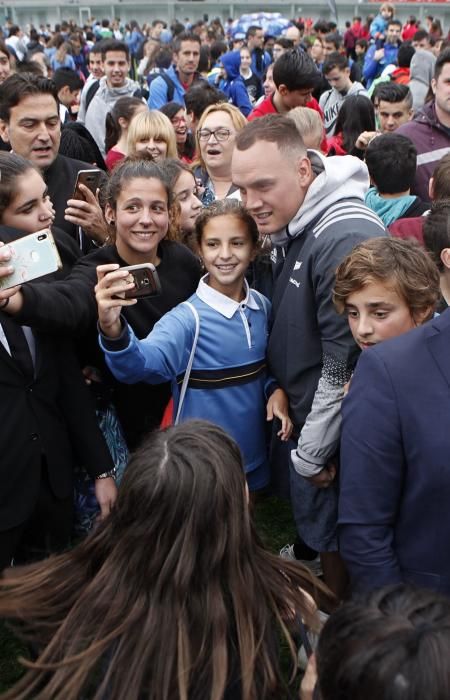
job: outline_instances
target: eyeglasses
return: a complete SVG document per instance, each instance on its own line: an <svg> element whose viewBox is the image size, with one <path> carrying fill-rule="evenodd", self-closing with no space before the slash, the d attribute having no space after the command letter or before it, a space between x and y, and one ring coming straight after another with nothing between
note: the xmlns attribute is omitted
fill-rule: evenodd
<svg viewBox="0 0 450 700"><path fill-rule="evenodd" d="M184 116L182 117L175 117L171 120L173 125L176 126L178 126L186 124L186 120Z"/></svg>
<svg viewBox="0 0 450 700"><path fill-rule="evenodd" d="M218 142L227 141L230 137L232 133L231 130L223 127L220 127L214 130L205 129L201 129L197 131L197 135L200 141L208 141L212 135L213 135Z"/></svg>

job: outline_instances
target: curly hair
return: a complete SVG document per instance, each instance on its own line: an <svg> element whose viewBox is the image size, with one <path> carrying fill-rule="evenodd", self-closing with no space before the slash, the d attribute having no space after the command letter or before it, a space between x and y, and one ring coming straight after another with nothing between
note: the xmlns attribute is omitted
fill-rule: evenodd
<svg viewBox="0 0 450 700"><path fill-rule="evenodd" d="M356 246L337 268L333 295L333 302L338 312L342 314L345 310L346 301L350 294L360 290L372 281L380 281L391 285L404 300L410 310L413 317L430 308L430 318L440 295L439 274L436 266L427 254L415 241L398 239L391 237L381 237L368 240Z"/></svg>

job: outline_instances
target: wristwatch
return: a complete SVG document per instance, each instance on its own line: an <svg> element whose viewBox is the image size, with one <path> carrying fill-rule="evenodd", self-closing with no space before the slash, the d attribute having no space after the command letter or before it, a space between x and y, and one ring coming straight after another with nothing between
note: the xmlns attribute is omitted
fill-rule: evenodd
<svg viewBox="0 0 450 700"><path fill-rule="evenodd" d="M111 470L100 474L95 477L96 480L108 478L112 478L115 479L116 475L116 470L115 468Z"/></svg>

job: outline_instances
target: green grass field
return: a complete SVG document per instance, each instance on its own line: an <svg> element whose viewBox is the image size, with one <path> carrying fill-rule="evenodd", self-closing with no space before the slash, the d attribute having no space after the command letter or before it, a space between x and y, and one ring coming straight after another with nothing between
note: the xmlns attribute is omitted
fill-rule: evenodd
<svg viewBox="0 0 450 700"><path fill-rule="evenodd" d="M290 510L289 504L274 497L269 497L260 501L255 508L255 518L258 530L267 547L274 551L278 551L285 544L293 541L295 534L295 529ZM6 627L0 623L0 692L3 692L16 682L22 673L22 668L17 660L20 655L26 656L26 650L22 643L16 639Z"/></svg>

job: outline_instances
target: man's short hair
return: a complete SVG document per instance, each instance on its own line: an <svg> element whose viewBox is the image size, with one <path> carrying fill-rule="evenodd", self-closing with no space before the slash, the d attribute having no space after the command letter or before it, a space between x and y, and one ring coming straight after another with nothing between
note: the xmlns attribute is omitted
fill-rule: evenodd
<svg viewBox="0 0 450 700"><path fill-rule="evenodd" d="M262 31L262 27L258 25L251 25L247 30L245 35L245 39L247 40L251 37L255 36L257 31Z"/></svg>
<svg viewBox="0 0 450 700"><path fill-rule="evenodd" d="M401 30L402 26L402 22L400 20L396 19L389 19L387 23L387 28L389 28L389 26L393 26L394 25L400 28Z"/></svg>
<svg viewBox="0 0 450 700"><path fill-rule="evenodd" d="M413 36L412 39L413 42L417 41L417 42L421 41L425 39L429 39L429 35L427 31L423 29L418 29Z"/></svg>
<svg viewBox="0 0 450 700"><path fill-rule="evenodd" d="M417 164L417 149L409 138L395 133L385 133L373 139L366 149L365 159L371 179L380 194L395 194L410 190L414 183Z"/></svg>
<svg viewBox="0 0 450 700"><path fill-rule="evenodd" d="M93 54L97 55L102 54L103 57L103 43L108 40L101 40L93 45L90 49L88 54L88 58L91 54Z"/></svg>
<svg viewBox="0 0 450 700"><path fill-rule="evenodd" d="M330 27L329 23L325 20L319 20L314 24L313 29L315 33L328 34L330 31Z"/></svg>
<svg viewBox="0 0 450 700"><path fill-rule="evenodd" d="M68 86L71 92L82 89L84 84L77 72L67 67L63 67L56 70L54 74L52 79L56 86L58 93L63 87Z"/></svg>
<svg viewBox="0 0 450 700"><path fill-rule="evenodd" d="M319 83L321 79L321 75L310 56L304 52L296 49L289 49L275 61L273 69L273 80L277 88L283 84L290 91L308 88L315 88Z"/></svg>
<svg viewBox="0 0 450 700"><path fill-rule="evenodd" d="M8 77L0 86L0 119L9 123L11 109L19 104L25 97L43 94L51 95L55 100L57 106L58 103L57 89L53 81L40 75L29 73L17 73Z"/></svg>
<svg viewBox="0 0 450 700"><path fill-rule="evenodd" d="M338 267L333 292L333 301L338 313L344 313L348 296L362 289L370 282L377 281L386 283L393 286L398 294L402 297L413 315L418 314L430 308L431 317L440 294L438 270L423 248L415 241L386 236L370 239L355 246Z"/></svg>
<svg viewBox="0 0 450 700"><path fill-rule="evenodd" d="M181 48L181 44L184 42L195 42L201 45L201 41L200 37L196 34L189 32L183 31L176 36L173 42L173 52L178 53Z"/></svg>
<svg viewBox="0 0 450 700"><path fill-rule="evenodd" d="M438 55L435 65L434 74L434 79L437 81L441 73L445 64L450 63L450 48L447 48Z"/></svg>
<svg viewBox="0 0 450 700"><path fill-rule="evenodd" d="M373 102L377 101L378 105L382 101L394 104L405 101L410 110L412 107L413 100L411 91L407 85L392 83L380 83L376 88L372 96Z"/></svg>
<svg viewBox="0 0 450 700"><path fill-rule="evenodd" d="M360 47L367 51L368 47L368 41L365 39L358 39L355 44L355 45Z"/></svg>
<svg viewBox="0 0 450 700"><path fill-rule="evenodd" d="M341 71L342 71L349 67L348 59L345 55L337 52L333 52L328 56L323 65L322 71L325 76L329 73L336 68Z"/></svg>
<svg viewBox="0 0 450 700"><path fill-rule="evenodd" d="M103 60L105 60L107 52L120 52L124 53L129 61L129 49L127 44L121 41L114 39L106 39L101 42L101 51Z"/></svg>
<svg viewBox="0 0 450 700"><path fill-rule="evenodd" d="M236 136L235 147L240 151L246 151L256 143L263 141L275 143L281 152L292 155L304 153L306 156L306 150L305 146L294 121L285 116L278 114L270 114L249 122Z"/></svg>
<svg viewBox="0 0 450 700"><path fill-rule="evenodd" d="M324 41L328 43L333 43L335 47L335 48L337 52L341 47L342 43L342 39L339 34L335 33L329 33L324 37Z"/></svg>
<svg viewBox="0 0 450 700"><path fill-rule="evenodd" d="M278 45L282 47L284 49L290 49L294 47L294 44L292 40L284 36L279 36L275 38L274 45Z"/></svg>
<svg viewBox="0 0 450 700"><path fill-rule="evenodd" d="M185 105L187 114L193 113L196 120L198 121L208 106L223 102L228 102L228 99L224 93L204 80L190 87L185 94Z"/></svg>

